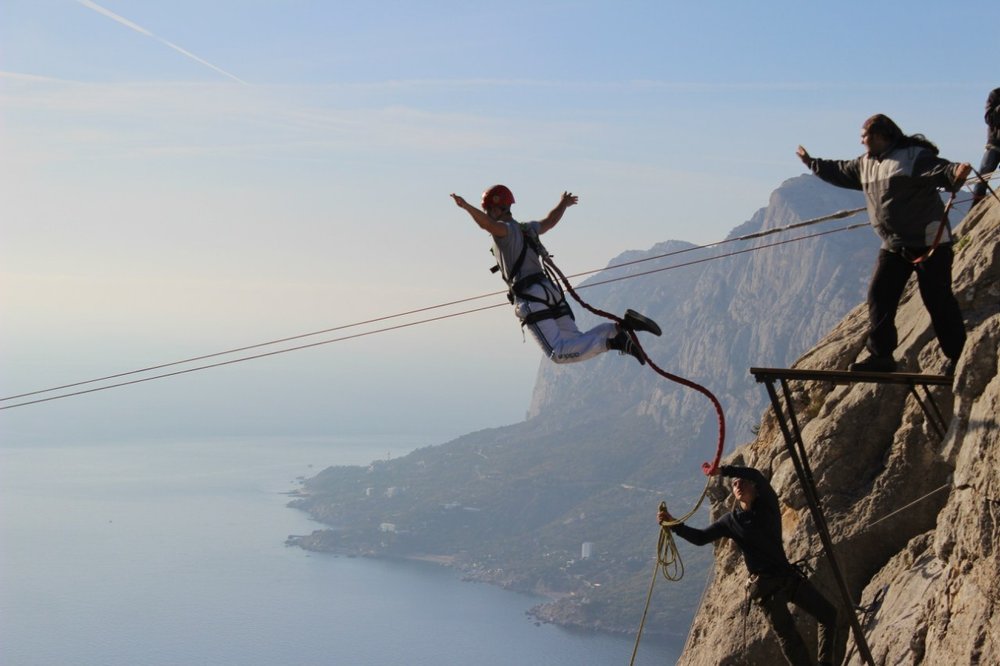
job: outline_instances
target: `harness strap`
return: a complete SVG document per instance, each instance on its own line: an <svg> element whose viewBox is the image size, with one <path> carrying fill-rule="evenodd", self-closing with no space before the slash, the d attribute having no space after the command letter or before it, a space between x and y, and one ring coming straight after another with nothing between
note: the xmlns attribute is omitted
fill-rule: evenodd
<svg viewBox="0 0 1000 666"><path fill-rule="evenodd" d="M526 316L521 323L522 327L526 325L532 325L540 321L558 318L564 316L568 316L573 317L573 313L571 307L564 299L562 302L550 308L533 312Z"/></svg>
<svg viewBox="0 0 1000 666"><path fill-rule="evenodd" d="M541 243L539 238L537 232L533 231L529 225L524 223L516 223L521 231L523 240L522 247L512 266L509 267L507 274L502 276L509 285L519 281L518 276L524 261L529 246L540 258L546 258L549 256L547 251ZM490 269L493 274L501 270L499 263Z"/></svg>
<svg viewBox="0 0 1000 666"><path fill-rule="evenodd" d="M520 295L523 290L525 290L547 278L546 274L543 272L538 272L515 280L511 286L511 290Z"/></svg>
<svg viewBox="0 0 1000 666"><path fill-rule="evenodd" d="M948 218L948 214L955 200L958 189L950 194L951 195L944 210L943 215L934 239L931 245L925 254L914 259L910 260L913 265L917 267L922 263L930 258L939 245L943 235L945 228L950 228L950 224Z"/></svg>

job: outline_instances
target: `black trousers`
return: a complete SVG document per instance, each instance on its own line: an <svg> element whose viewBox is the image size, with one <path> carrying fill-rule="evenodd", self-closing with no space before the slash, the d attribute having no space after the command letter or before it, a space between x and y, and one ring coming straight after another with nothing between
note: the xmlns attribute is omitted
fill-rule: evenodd
<svg viewBox="0 0 1000 666"><path fill-rule="evenodd" d="M957 361L965 344L966 334L959 305L952 291L951 278L953 252L951 244L944 244L937 247L928 259L915 266L911 260L924 255L928 248L913 248L908 250L906 257L894 252L880 250L868 294L869 330L867 348L873 354L879 356L891 356L898 343L895 317L903 292L911 274L916 273L920 295L930 316L935 333L944 355Z"/></svg>
<svg viewBox="0 0 1000 666"><path fill-rule="evenodd" d="M790 602L817 620L818 663L833 665L837 630L837 609L805 578L797 574L773 578L759 578L750 594L767 617L777 637L780 648L786 660L793 666L810 665L814 663L788 608Z"/></svg>
<svg viewBox="0 0 1000 666"><path fill-rule="evenodd" d="M1000 146L996 146L992 144L988 144L982 158L979 171L981 175L987 175L994 171L1000 163ZM983 197L986 192L986 184L983 182L978 182L975 186L973 192L976 197Z"/></svg>

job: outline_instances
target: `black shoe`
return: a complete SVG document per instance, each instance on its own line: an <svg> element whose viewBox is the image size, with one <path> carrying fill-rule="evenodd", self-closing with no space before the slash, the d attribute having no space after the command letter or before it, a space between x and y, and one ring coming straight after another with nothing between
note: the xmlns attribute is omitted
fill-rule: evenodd
<svg viewBox="0 0 1000 666"><path fill-rule="evenodd" d="M633 331L642 331L649 332L656 336L660 336L662 333L661 329L656 322L633 310L627 309L623 319L623 327Z"/></svg>
<svg viewBox="0 0 1000 666"><path fill-rule="evenodd" d="M881 372L888 373L895 372L897 368L897 364L892 356L875 356L873 355L862 361L850 364L849 371L854 372Z"/></svg>
<svg viewBox="0 0 1000 666"><path fill-rule="evenodd" d="M633 355L641 364L645 366L646 362L643 354L633 341L626 331L621 331L613 337L608 339L607 343L608 349L619 351L622 354Z"/></svg>
<svg viewBox="0 0 1000 666"><path fill-rule="evenodd" d="M958 361L957 359L951 359L949 358L946 363L943 371L943 375L950 378L954 377L955 372Z"/></svg>

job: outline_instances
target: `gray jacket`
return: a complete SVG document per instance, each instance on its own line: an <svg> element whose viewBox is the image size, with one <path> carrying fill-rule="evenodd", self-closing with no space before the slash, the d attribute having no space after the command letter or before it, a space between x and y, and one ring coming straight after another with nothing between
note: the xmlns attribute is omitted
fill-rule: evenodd
<svg viewBox="0 0 1000 666"><path fill-rule="evenodd" d="M866 154L852 160L828 160L813 158L809 165L812 171L823 180L839 187L860 190L864 193L870 222L882 240L882 248L891 251L898 251L904 248L920 248L932 245L944 213L944 205L936 188L955 189L954 174L958 165L938 157L931 149L914 145L901 147L897 143L881 155L873 157ZM945 228L940 243L951 242L950 230Z"/></svg>

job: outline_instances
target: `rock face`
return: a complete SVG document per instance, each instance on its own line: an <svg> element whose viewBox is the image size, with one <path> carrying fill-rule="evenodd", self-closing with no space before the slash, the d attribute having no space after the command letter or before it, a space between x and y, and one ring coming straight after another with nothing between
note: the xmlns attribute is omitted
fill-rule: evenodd
<svg viewBox="0 0 1000 666"><path fill-rule="evenodd" d="M930 392L950 423L943 442L926 422L918 405L905 387L867 384L834 386L813 382L791 382L803 436L838 558L854 600L873 605L865 619L866 637L876 664L1000 664L1000 452L998 350L1000 342L1000 203L988 199L972 210L960 225L953 276L969 336L952 388L936 387ZM762 613L754 608L745 619L741 614L746 570L733 544L718 543L712 582L693 623L680 664L777 664L784 663ZM762 469L782 499L785 546L791 561L809 557L817 570L811 580L838 606L840 598L773 413L765 413L757 438L728 459ZM944 363L922 302L911 282L896 318L901 340L896 355L909 371L940 372ZM792 367L842 370L859 355L866 326L865 309L860 305ZM863 664L845 622L840 633L848 664ZM713 517L728 510L725 490L720 482L713 495ZM807 642L814 640L814 624L809 616L797 616Z"/></svg>

